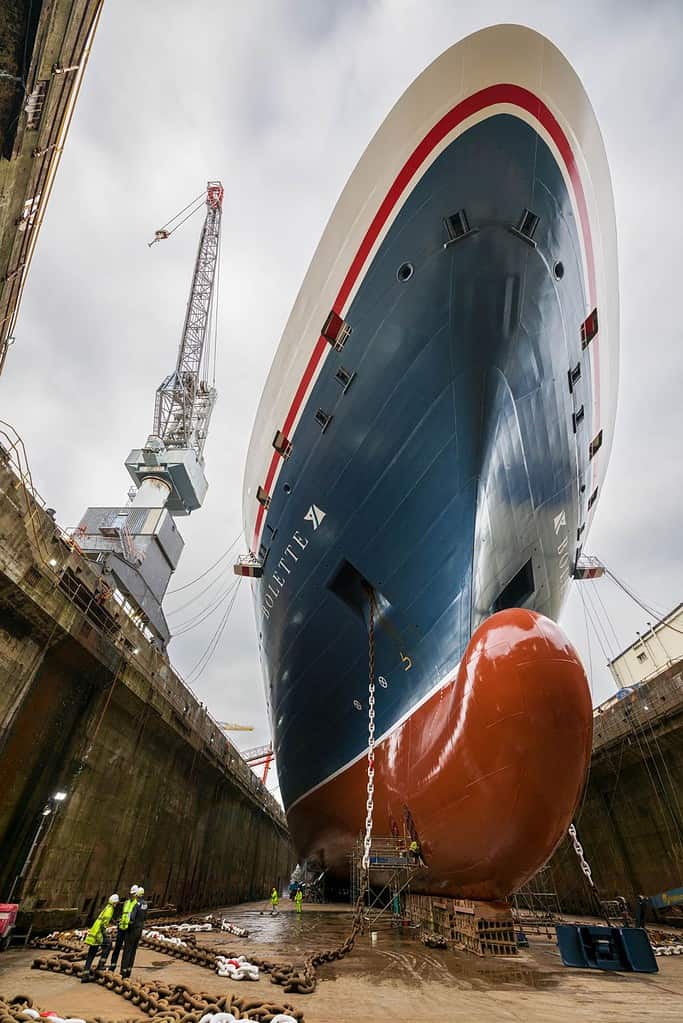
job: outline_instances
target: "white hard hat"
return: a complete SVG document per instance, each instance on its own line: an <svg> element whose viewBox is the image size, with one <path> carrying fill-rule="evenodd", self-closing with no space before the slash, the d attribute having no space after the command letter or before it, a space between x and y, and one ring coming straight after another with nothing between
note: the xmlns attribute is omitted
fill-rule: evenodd
<svg viewBox="0 0 683 1023"><path fill-rule="evenodd" d="M139 886L137 884L133 884L130 889L130 894L133 895L137 894L139 890Z"/></svg>
<svg viewBox="0 0 683 1023"><path fill-rule="evenodd" d="M113 904L117 904L119 901L119 896L116 892L109 897L109 903Z"/></svg>

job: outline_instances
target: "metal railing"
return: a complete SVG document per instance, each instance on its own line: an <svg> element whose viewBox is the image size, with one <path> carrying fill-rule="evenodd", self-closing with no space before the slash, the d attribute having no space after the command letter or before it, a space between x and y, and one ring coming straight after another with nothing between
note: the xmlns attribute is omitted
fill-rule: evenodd
<svg viewBox="0 0 683 1023"><path fill-rule="evenodd" d="M598 707L594 713L593 735L593 751L596 752L616 740L636 730L641 729L672 714L683 712L683 671L679 663L678 670L668 669L656 677L640 684L616 703L613 703L603 711Z"/></svg>

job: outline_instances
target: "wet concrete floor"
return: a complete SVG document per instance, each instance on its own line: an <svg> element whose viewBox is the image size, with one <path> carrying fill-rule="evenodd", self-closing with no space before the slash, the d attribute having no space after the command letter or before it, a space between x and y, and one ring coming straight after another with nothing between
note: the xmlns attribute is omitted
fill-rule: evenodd
<svg viewBox="0 0 683 1023"><path fill-rule="evenodd" d="M319 984L313 996L286 996L266 978L255 982L233 982L204 969L140 948L133 978L186 984L195 990L217 994L233 990L250 997L279 1002L288 1001L304 1010L306 1023L349 1023L359 1021L420 1023L465 1020L469 1023L522 1023L547 1023L551 1020L620 1023L627 1021L679 1021L682 1017L683 957L660 958L658 975L613 974L566 969L561 963L555 944L544 937L530 936L531 947L510 958L481 958L455 951L427 949L416 939L381 926L375 936L363 935L350 956L318 970ZM216 932L197 935L201 944L247 955L299 963L313 949L334 947L346 937L351 923L351 911L342 906L307 906L299 919L288 900L281 901L279 914L273 917L263 904L249 904L222 910L233 922L250 930L247 940ZM82 985L70 977L29 970L35 951L15 949L0 956L0 994L30 994L41 1009L52 1009L64 1015L99 1016L105 1021L131 1017L131 1007L122 998L96 985Z"/></svg>

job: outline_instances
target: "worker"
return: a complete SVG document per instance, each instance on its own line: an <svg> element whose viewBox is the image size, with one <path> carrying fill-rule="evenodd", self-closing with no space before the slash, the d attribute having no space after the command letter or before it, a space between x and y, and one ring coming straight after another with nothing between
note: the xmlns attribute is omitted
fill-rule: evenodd
<svg viewBox="0 0 683 1023"><path fill-rule="evenodd" d="M299 886L294 897L296 913L300 915L302 911L303 893Z"/></svg>
<svg viewBox="0 0 683 1023"><path fill-rule="evenodd" d="M118 963L118 960L123 948L126 931L130 923L130 917L135 904L138 891L138 884L133 884L130 889L130 893L129 898L125 900L120 919L118 923L117 932L109 966L110 970L115 970Z"/></svg>
<svg viewBox="0 0 683 1023"><path fill-rule="evenodd" d="M278 904L279 898L278 892L276 887L273 887L270 895L271 909L271 914L277 913Z"/></svg>
<svg viewBox="0 0 683 1023"><path fill-rule="evenodd" d="M131 911L129 924L125 931L121 972L122 978L130 977L139 943L146 920L148 911L148 904L144 897L144 890L143 886L138 886L135 903Z"/></svg>
<svg viewBox="0 0 683 1023"><path fill-rule="evenodd" d="M91 980L91 968L98 951L100 952L99 969L103 969L109 952L111 948L111 940L107 932L107 928L111 922L116 907L119 902L119 895L114 893L109 898L105 906L88 931L85 939L88 949L83 973L80 982L85 983Z"/></svg>
<svg viewBox="0 0 683 1023"><path fill-rule="evenodd" d="M421 847L419 841L413 839L409 846L409 852L411 861L416 865L425 865L421 854Z"/></svg>

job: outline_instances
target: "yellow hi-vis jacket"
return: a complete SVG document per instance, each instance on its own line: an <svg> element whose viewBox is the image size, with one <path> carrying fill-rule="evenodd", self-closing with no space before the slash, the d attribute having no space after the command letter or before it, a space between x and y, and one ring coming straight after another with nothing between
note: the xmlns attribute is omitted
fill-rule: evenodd
<svg viewBox="0 0 683 1023"><path fill-rule="evenodd" d="M89 945L98 945L102 943L102 935L111 921L114 910L114 905L108 902L86 934L85 943Z"/></svg>
<svg viewBox="0 0 683 1023"><path fill-rule="evenodd" d="M118 929L122 931L127 929L129 925L131 912L137 901L137 897L131 897L125 901L123 905L122 914L118 924Z"/></svg>
<svg viewBox="0 0 683 1023"><path fill-rule="evenodd" d="M274 888L272 889L270 898L272 906L277 906L279 900L278 891Z"/></svg>

